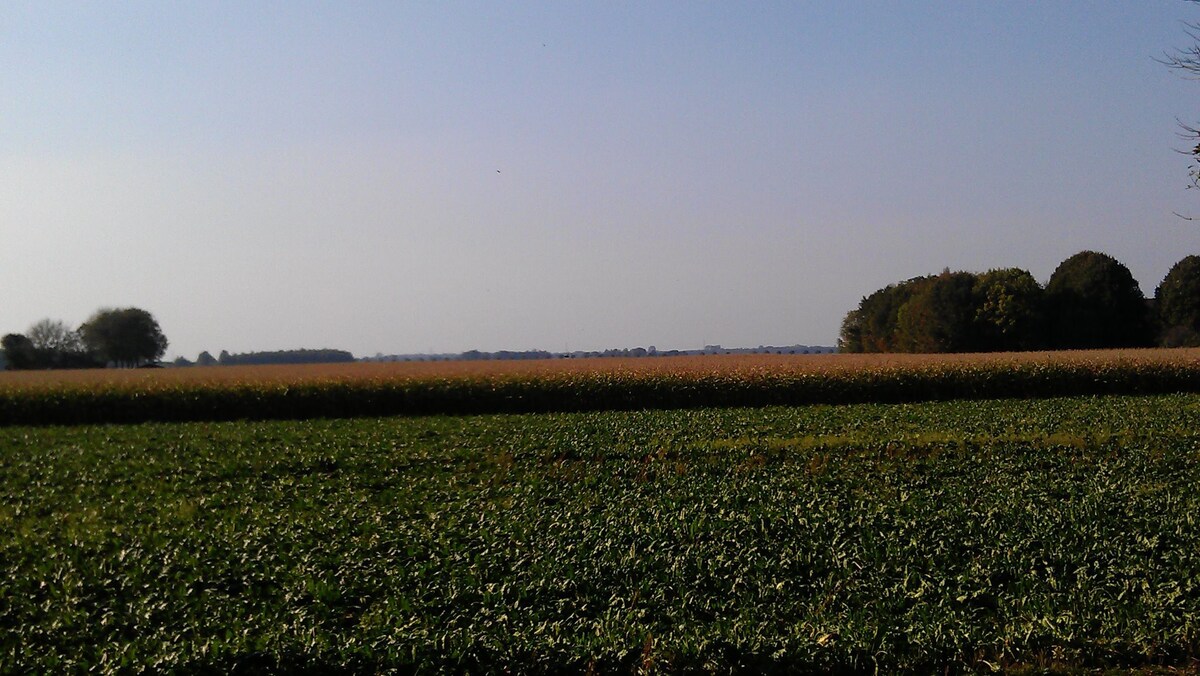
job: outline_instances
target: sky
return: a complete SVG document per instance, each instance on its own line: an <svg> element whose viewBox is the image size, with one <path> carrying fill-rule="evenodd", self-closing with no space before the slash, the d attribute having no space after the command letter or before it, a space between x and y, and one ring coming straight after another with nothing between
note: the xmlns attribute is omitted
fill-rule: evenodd
<svg viewBox="0 0 1200 676"><path fill-rule="evenodd" d="M170 342L166 356L304 348L343 348L357 355L511 349L584 350L655 345L659 349L836 343L841 318L865 295L892 282L944 270L1027 269L1044 284L1060 261L1083 249L1104 251L1126 264L1149 296L1176 260L1200 252L1200 224L1174 214L1200 215L1200 191L1191 191L1180 123L1200 123L1200 87L1155 60L1191 44L1183 21L1200 21L1200 6L1180 0L1077 1L547 2L88 2L8 0L0 5L0 333L21 332L43 317L78 325L100 308L135 306L154 313Z"/></svg>

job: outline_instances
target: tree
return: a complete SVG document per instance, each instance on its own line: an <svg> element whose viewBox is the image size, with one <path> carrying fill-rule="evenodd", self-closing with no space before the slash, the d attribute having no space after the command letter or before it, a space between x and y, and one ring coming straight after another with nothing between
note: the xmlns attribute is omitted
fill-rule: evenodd
<svg viewBox="0 0 1200 676"><path fill-rule="evenodd" d="M208 351L202 351L198 356L195 364L198 366L211 366L217 364L217 359L212 356Z"/></svg>
<svg viewBox="0 0 1200 676"><path fill-rule="evenodd" d="M158 360L165 352L168 342L155 319L149 312L136 308L102 309L80 327L80 333L87 349L103 361L121 366L134 366Z"/></svg>
<svg viewBox="0 0 1200 676"><path fill-rule="evenodd" d="M15 369L25 369L34 368L36 364L36 354L34 346L28 337L22 334L7 334L0 341L0 345L3 349L9 368Z"/></svg>
<svg viewBox="0 0 1200 676"><path fill-rule="evenodd" d="M898 311L896 346L900 351L926 353L959 352L973 351L977 342L974 329L975 308L974 291L977 279L976 275L966 272L951 272L947 270L923 284Z"/></svg>
<svg viewBox="0 0 1200 676"><path fill-rule="evenodd" d="M1128 268L1109 255L1093 251L1082 251L1063 261L1053 273L1046 287L1046 300L1051 319L1050 333L1052 347L1059 349L1082 349L1147 346L1152 343L1148 309L1144 296Z"/></svg>
<svg viewBox="0 0 1200 676"><path fill-rule="evenodd" d="M897 343L897 329L900 310L932 277L917 277L895 284L889 285L863 298L860 302L859 308L846 317L843 324L843 339L849 351L856 351L849 348L857 346L861 352L891 352L901 349Z"/></svg>
<svg viewBox="0 0 1200 676"><path fill-rule="evenodd" d="M77 353L83 351L82 342L77 331L68 327L66 323L59 320L43 319L34 324L26 334L35 349L56 353Z"/></svg>
<svg viewBox="0 0 1200 676"><path fill-rule="evenodd" d="M1176 263L1170 270L1155 291L1155 308L1161 331L1159 343L1167 347L1190 346L1200 346L1200 256L1190 255Z"/></svg>
<svg viewBox="0 0 1200 676"><path fill-rule="evenodd" d="M974 291L977 303L975 317L979 341L979 349L985 351L1021 351L1041 349L1045 347L1045 298L1044 289L1029 272L1018 268L993 269L979 276Z"/></svg>
<svg viewBox="0 0 1200 676"><path fill-rule="evenodd" d="M34 324L26 334L34 349L34 362L31 367L52 369L65 368L92 368L98 365L93 357L89 355L77 330L72 329L64 322L58 320L44 319Z"/></svg>
<svg viewBox="0 0 1200 676"><path fill-rule="evenodd" d="M859 353L864 352L862 334L863 330L862 323L862 312L857 308L847 313L842 322L837 347L839 352L852 353Z"/></svg>

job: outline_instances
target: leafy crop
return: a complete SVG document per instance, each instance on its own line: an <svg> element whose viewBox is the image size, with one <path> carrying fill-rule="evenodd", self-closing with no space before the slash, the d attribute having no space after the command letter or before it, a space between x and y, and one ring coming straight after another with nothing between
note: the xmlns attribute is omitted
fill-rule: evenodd
<svg viewBox="0 0 1200 676"><path fill-rule="evenodd" d="M0 672L381 671L911 671L1193 665L1200 645L1200 395L852 406L71 427L7 427L0 435Z"/></svg>

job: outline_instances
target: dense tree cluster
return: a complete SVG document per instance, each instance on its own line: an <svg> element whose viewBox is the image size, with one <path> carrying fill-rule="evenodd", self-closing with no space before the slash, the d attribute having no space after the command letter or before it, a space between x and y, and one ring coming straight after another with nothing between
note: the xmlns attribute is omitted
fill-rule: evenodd
<svg viewBox="0 0 1200 676"><path fill-rule="evenodd" d="M982 274L948 271L892 284L863 298L857 308L848 313L842 324L839 349L845 352L969 352L1130 347L1200 345L1200 256L1189 256L1175 265L1157 289L1154 300L1146 300L1128 268L1107 254L1084 250L1061 263L1043 288L1028 271L1012 268L992 270Z"/></svg>
<svg viewBox="0 0 1200 676"><path fill-rule="evenodd" d="M7 333L0 341L8 369L92 368L108 366L132 367L154 362L163 356L168 343L157 322L149 312L137 308L101 309L77 329L71 329L66 323L59 320L44 319L31 326L25 334Z"/></svg>
<svg viewBox="0 0 1200 676"><path fill-rule="evenodd" d="M1160 339L1161 344L1168 347L1185 346L1200 346L1200 256L1190 255L1181 260L1173 266L1156 290L1155 295L1157 317L1161 328Z"/></svg>
<svg viewBox="0 0 1200 676"><path fill-rule="evenodd" d="M252 365L285 364L332 363L355 362L353 354L347 351L334 349L295 349L297 350L267 351L232 354L226 351L221 352L215 363L219 365ZM204 360L205 351L198 359L197 364L213 359L208 354L208 360Z"/></svg>

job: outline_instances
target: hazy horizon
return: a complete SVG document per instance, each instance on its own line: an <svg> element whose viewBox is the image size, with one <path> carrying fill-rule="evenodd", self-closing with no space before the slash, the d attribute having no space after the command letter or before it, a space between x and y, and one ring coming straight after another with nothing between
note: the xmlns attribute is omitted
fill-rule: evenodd
<svg viewBox="0 0 1200 676"><path fill-rule="evenodd" d="M357 355L510 350L696 349L706 345L833 345L842 319L862 296L895 281L949 269L1025 268L1044 283L1061 260L1085 248L1109 253L1128 266L1148 297L1173 263L1199 250L1200 226L1172 213L1200 214L1200 193L1187 192L1189 156L1178 122L1196 123L1199 88L1154 60L1189 43L1182 21L1200 21L1200 7L1177 0L1099 3L1030 1L1002 3L531 3L54 3L12 2L0 7L1 214L0 333L21 332L44 317L79 325L99 308L137 306L154 313L170 342L166 357L304 348L341 348Z"/></svg>

